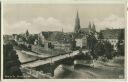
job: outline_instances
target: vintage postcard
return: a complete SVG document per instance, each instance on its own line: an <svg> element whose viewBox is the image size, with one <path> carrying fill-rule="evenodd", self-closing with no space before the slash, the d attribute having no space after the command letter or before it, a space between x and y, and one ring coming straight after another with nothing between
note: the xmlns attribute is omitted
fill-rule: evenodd
<svg viewBox="0 0 128 82"><path fill-rule="evenodd" d="M126 75L126 71L125 62L126 58L125 49L125 41L126 19L126 8L125 3L98 3L93 3L61 4L56 4L28 3L30 4L24 3L21 4L13 3L8 4L4 3L3 6L3 65L3 79L86 79L125 79Z"/></svg>

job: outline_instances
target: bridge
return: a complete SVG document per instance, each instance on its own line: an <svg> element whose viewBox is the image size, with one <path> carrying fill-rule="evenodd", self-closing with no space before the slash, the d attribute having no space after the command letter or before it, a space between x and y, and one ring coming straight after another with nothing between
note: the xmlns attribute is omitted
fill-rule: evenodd
<svg viewBox="0 0 128 82"><path fill-rule="evenodd" d="M78 52L79 54L79 50L75 51L73 51L73 52L62 55L52 56L54 57L48 57L44 58L43 56L37 56L40 57L40 58L27 63L22 64L21 67L23 68L27 68L25 67L30 68L38 67L38 66L47 64L56 62L57 61L68 58L78 55L79 55ZM23 52L20 53L27 53L25 54L36 56L28 52L23 51ZM87 49L86 51L82 51L83 53L87 53L88 51ZM44 55L43 53L42 55ZM42 59L41 60L41 58L42 58Z"/></svg>

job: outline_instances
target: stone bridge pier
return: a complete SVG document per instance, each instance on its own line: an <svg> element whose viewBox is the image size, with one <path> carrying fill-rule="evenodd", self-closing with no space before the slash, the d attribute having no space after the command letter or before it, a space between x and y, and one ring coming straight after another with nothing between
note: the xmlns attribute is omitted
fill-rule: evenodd
<svg viewBox="0 0 128 82"><path fill-rule="evenodd" d="M74 62L74 59L70 57L70 58L63 59L58 61L60 61L52 62L52 63L49 63L44 65L40 65L40 66L34 68L35 70L37 70L37 71L43 71L43 73L45 73L45 74L50 74L53 77L56 70L58 70L59 71L59 69L56 69L59 65L62 65L65 66L62 69L64 68L64 69L67 69L70 70L70 68L71 66L74 66L74 63L73 63ZM70 67L69 66L70 66ZM72 70L72 69L71 69Z"/></svg>

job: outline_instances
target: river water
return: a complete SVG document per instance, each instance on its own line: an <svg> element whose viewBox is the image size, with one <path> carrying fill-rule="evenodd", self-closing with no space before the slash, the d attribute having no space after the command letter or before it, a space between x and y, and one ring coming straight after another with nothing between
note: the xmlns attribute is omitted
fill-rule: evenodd
<svg viewBox="0 0 128 82"><path fill-rule="evenodd" d="M31 61L38 59L38 57L25 54L21 53L21 51L17 50L16 51L18 56L21 63L23 63Z"/></svg>

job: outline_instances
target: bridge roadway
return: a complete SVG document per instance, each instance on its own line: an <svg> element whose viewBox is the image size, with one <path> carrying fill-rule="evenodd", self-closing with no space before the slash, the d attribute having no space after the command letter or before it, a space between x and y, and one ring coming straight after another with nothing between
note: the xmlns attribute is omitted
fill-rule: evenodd
<svg viewBox="0 0 128 82"><path fill-rule="evenodd" d="M80 55L77 53L79 53L78 49L77 51L74 51L71 53L66 54L53 57L45 59L41 59L41 61L39 58L39 60L27 63L21 65L21 67L25 68L26 67L32 68L35 67L46 64L55 62L59 60L61 60L67 58L72 57L76 55ZM87 50L85 51L82 52L85 53L89 51Z"/></svg>

